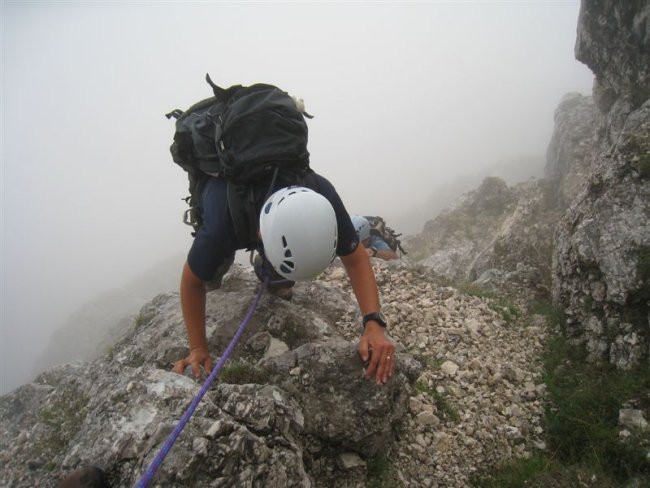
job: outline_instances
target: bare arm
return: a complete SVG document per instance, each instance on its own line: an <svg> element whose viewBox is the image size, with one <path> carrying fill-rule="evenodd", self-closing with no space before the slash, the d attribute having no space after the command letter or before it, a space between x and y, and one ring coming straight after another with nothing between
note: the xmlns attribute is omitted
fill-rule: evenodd
<svg viewBox="0 0 650 488"><path fill-rule="evenodd" d="M205 326L205 313L206 291L204 282L194 274L186 262L183 269L180 288L181 306L186 327L190 352L189 356L176 362L173 369L177 373L182 374L187 366L191 366L194 376L199 378L201 365L208 373L212 368L212 360L209 354L208 349Z"/></svg>
<svg viewBox="0 0 650 488"><path fill-rule="evenodd" d="M370 360L366 373L366 378L370 378L374 372L377 384L385 383L394 371L395 360L394 355L394 344L385 335L383 327L374 321L369 321L359 341L358 351L363 361ZM374 274L367 254L363 246L359 245L355 251L349 255L340 257L350 279L353 290L363 316L380 310L378 291Z"/></svg>

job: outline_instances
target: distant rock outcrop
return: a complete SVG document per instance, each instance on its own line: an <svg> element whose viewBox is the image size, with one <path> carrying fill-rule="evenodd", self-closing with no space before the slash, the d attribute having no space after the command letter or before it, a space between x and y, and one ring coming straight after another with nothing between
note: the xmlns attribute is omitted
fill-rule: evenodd
<svg viewBox="0 0 650 488"><path fill-rule="evenodd" d="M560 215L553 201L553 188L544 180L535 179L510 187L500 178L490 177L485 179L478 189L465 195L451 207L426 224L422 233L405 241L405 247L410 250L409 257L418 264L454 281L476 281L481 285L499 288L507 287L507 283L515 283L537 293L549 294L553 229Z"/></svg>
<svg viewBox="0 0 650 488"><path fill-rule="evenodd" d="M596 137L592 149L591 171L587 184L573 202L557 229L554 265L554 297L568 313L568 333L578 342L585 344L593 360L608 360L622 369L650 363L650 47L650 3L643 1L618 2L605 0L598 2L583 1L579 21L575 56L589 66L595 75L593 95L598 111L596 119Z"/></svg>

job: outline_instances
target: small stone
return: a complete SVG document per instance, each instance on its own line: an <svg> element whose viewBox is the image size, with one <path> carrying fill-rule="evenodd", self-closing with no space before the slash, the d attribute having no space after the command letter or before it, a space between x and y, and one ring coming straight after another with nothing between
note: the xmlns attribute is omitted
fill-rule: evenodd
<svg viewBox="0 0 650 488"><path fill-rule="evenodd" d="M545 442L543 441L535 441L534 440L533 445L536 449L543 451L546 450L547 447Z"/></svg>
<svg viewBox="0 0 650 488"><path fill-rule="evenodd" d="M424 448L427 448L428 446L428 442L427 444L426 440L422 434L417 434L416 437L415 441L416 443Z"/></svg>
<svg viewBox="0 0 650 488"><path fill-rule="evenodd" d="M452 376L456 375L457 371L458 371L459 367L458 365L451 361L447 360L440 367L441 371L450 376Z"/></svg>
<svg viewBox="0 0 650 488"><path fill-rule="evenodd" d="M268 347L264 355L264 358L269 358L279 356L290 350L287 344L275 338L271 337Z"/></svg>
<svg viewBox="0 0 650 488"><path fill-rule="evenodd" d="M437 425L440 423L440 420L431 412L424 411L424 412L419 413L416 417L417 422L422 425L426 426Z"/></svg>
<svg viewBox="0 0 650 488"><path fill-rule="evenodd" d="M193 438L192 447L193 450L196 454L207 457L208 453L208 448L209 442L207 438L201 437Z"/></svg>
<svg viewBox="0 0 650 488"><path fill-rule="evenodd" d="M434 443L437 450L442 453L446 453L450 449L451 445L451 437L444 432L436 432L434 435Z"/></svg>
<svg viewBox="0 0 650 488"><path fill-rule="evenodd" d="M523 438L523 437L520 431L517 427L509 425L505 427L506 435L506 437L511 440L519 440Z"/></svg>
<svg viewBox="0 0 650 488"><path fill-rule="evenodd" d="M648 423L644 417L642 410L628 409L621 409L619 412L619 424L631 430L639 430L644 433L648 428Z"/></svg>
<svg viewBox="0 0 650 488"><path fill-rule="evenodd" d="M208 439L212 439L221 436L226 435L233 431L233 425L223 420L217 420L212 424L208 430L205 435Z"/></svg>
<svg viewBox="0 0 650 488"><path fill-rule="evenodd" d="M414 397L410 397L409 404L411 412L415 414L419 413L422 409L423 404L418 398Z"/></svg>
<svg viewBox="0 0 650 488"><path fill-rule="evenodd" d="M469 364L469 369L474 371L478 371L482 369L482 365L481 361L478 358L474 358Z"/></svg>
<svg viewBox="0 0 650 488"><path fill-rule="evenodd" d="M348 470L362 467L366 466L365 460L364 462L357 453L351 452L341 453L337 458L337 464L340 468L344 470Z"/></svg>

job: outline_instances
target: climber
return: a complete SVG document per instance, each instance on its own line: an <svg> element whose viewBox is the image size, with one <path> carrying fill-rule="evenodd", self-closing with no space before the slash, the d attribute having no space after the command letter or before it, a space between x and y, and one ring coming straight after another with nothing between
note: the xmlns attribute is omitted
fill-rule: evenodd
<svg viewBox="0 0 650 488"><path fill-rule="evenodd" d="M222 278L233 262L236 249L258 250L259 256L253 264L259 279L270 279L269 292L284 299L291 299L294 280L310 279L320 272L338 255L346 270L363 316L364 330L357 347L363 361L368 363L366 378L374 377L378 384L385 383L395 370L394 345L385 335L385 320L381 314L377 287L373 271L364 248L360 246L348 213L331 183L309 167L308 130L305 118L313 118L305 111L304 102L272 85L258 84L248 86L234 85L226 89L218 86L206 75L215 96L198 102L185 111L176 109L165 116L176 118L176 130L170 151L175 162L188 173L190 184L189 208L183 220L194 228L194 239L181 275L180 297L189 343L189 355L175 363L173 370L181 375L189 365L196 377L212 369L212 361L208 348L205 323L206 290L220 287Z"/></svg>
<svg viewBox="0 0 650 488"><path fill-rule="evenodd" d="M340 257L349 277L363 316L364 330L359 342L358 351L363 361L369 361L365 378L374 376L377 384L385 383L393 373L395 365L394 345L385 335L385 321L380 312L377 285L367 254L359 242L346 209L331 183L312 171L310 180L317 191L305 188L292 193L285 188L272 188L277 191L260 207L261 212L260 225L261 243L274 271L285 279L285 287L290 289L295 279L308 279L324 269L336 254ZM203 224L196 235L182 273L181 284L181 304L189 342L189 355L175 363L173 370L181 375L187 366L191 366L194 376L199 378L201 366L208 373L212 367L212 359L208 350L205 326L205 307L206 287L218 288L238 248L228 207L227 182L219 177L210 177L203 190L201 202ZM287 241L290 246L291 264L284 263Z"/></svg>
<svg viewBox="0 0 650 488"><path fill-rule="evenodd" d="M394 260L399 258L395 250L399 244L398 240L395 249L391 248L389 243L390 239L379 232L373 231L368 218L358 215L354 215L351 219L359 240L363 245L367 253L371 257L376 257L385 260Z"/></svg>

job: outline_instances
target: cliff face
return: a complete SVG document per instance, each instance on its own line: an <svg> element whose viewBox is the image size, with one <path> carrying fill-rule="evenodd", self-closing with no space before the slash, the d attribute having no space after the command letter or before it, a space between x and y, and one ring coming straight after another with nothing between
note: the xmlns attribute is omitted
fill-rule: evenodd
<svg viewBox="0 0 650 488"><path fill-rule="evenodd" d="M595 126L596 108L592 98L575 93L570 93L564 96L554 114L555 125L553 134L547 150L546 165L544 169L544 174L550 185L554 187L555 203L561 208L566 208L580 192L590 172L593 159L593 146L595 134Z"/></svg>
<svg viewBox="0 0 650 488"><path fill-rule="evenodd" d="M568 316L568 332L577 342L584 343L594 360L608 360L622 369L648 363L650 355L650 99L649 61L650 57L650 5L644 1L617 2L613 1L583 1L579 20L576 57L587 64L595 74L593 97L597 107L595 139L592 146L591 171L586 185L574 200L558 227L555 238L554 273L554 297L565 309Z"/></svg>

